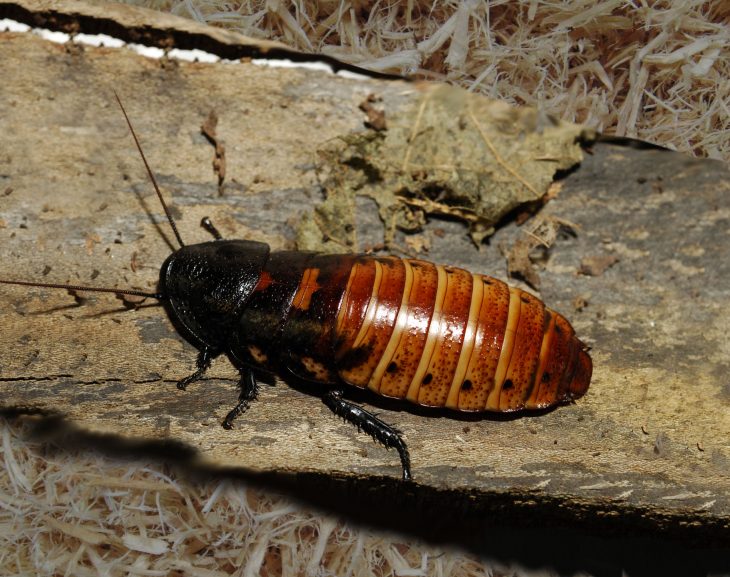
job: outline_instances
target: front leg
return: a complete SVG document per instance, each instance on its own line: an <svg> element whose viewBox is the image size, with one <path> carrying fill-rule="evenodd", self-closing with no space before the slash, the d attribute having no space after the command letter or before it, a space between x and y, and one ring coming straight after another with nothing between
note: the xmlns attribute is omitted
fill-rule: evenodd
<svg viewBox="0 0 730 577"><path fill-rule="evenodd" d="M197 370L192 374L178 381L177 386L178 390L185 390L188 385L201 379L210 366L213 359L217 357L220 353L214 352L210 348L206 347L199 352L196 363Z"/></svg>
<svg viewBox="0 0 730 577"><path fill-rule="evenodd" d="M252 369L246 367L239 370L241 377L239 382L239 386L241 390L239 397L239 401L235 407L228 413L222 424L224 428L230 430L233 426L233 420L247 410L250 406L250 402L256 399L258 392L258 385Z"/></svg>

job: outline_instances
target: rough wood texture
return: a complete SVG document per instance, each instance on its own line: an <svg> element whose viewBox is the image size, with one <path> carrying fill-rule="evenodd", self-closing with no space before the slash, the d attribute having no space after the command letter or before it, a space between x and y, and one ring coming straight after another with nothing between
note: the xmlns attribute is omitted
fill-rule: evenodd
<svg viewBox="0 0 730 577"><path fill-rule="evenodd" d="M262 389L261 398L230 433L218 425L235 400L236 374L224 358L215 363L208 379L180 393L173 384L193 368L194 350L179 339L159 307L120 312L113 296L90 296L80 307L63 291L2 287L0 302L0 396L3 405L62 415L80 430L135 439L170 440L196 449L197 462L250 472L291 471L293 491L320 493L319 502L355 500L364 508L375 502L415 510L425 504L437 513L555 518L613 530L663 530L701 542L726 535L730 525L730 393L728 389L730 265L727 255L730 225L730 176L725 166L668 152L598 145L544 211L577 224L578 235L558 241L542 277L541 299L570 318L579 335L593 346L595 373L589 394L575 405L539 415L519 417L463 416L386 403L368 396L354 397L374 406L406 433L418 486L400 486L398 459L332 416L317 398L279 383ZM311 71L262 68L251 65L161 64L124 51L103 49L70 50L29 35L2 35L0 111L0 277L152 289L169 249L160 233L170 237L158 208L110 89L120 90L158 178L172 201L179 227L188 243L210 238L197 224L208 214L226 236L260 239L280 248L292 244L291 218L319 199L313 164L320 143L361 126L365 115L356 107L372 91L382 96L386 111L413 86L395 82L344 79ZM511 224L478 253L459 224L434 221L426 232L433 245L430 258L501 277L505 262L496 247L524 234ZM219 115L218 136L226 143L228 183L221 198L211 165L214 150L198 130L212 109ZM598 277L576 275L582 259L612 254L620 260ZM374 240L383 235L370 203L362 201L363 232ZM573 310L577 297L589 303L582 311Z"/></svg>

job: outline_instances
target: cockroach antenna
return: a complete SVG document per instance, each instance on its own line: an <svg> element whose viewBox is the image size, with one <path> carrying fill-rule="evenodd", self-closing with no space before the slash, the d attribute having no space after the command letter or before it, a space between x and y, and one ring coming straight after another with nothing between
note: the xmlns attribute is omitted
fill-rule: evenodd
<svg viewBox="0 0 730 577"><path fill-rule="evenodd" d="M153 298L159 300L163 300L164 296L160 293L153 293L128 289L117 289L102 287L94 287L79 285L75 285L55 283L45 283L29 281L7 280L0 279L0 284L48 288L65 289L71 291L94 292L110 293L118 295L138 296L148 298Z"/></svg>
<svg viewBox="0 0 730 577"><path fill-rule="evenodd" d="M105 287L94 287L88 286L57 283L44 283L40 282L0 279L0 284L34 287L61 289L72 291L92 292L109 293L117 295L138 296L146 298L153 298L157 300L164 300L165 296L161 293L155 293L130 289L117 289ZM163 198L158 185L145 156L138 139L118 94L114 90L114 94L124 116L152 183L176 238L181 247L185 246L181 238L171 214Z"/></svg>
<svg viewBox="0 0 730 577"><path fill-rule="evenodd" d="M345 397L344 386L368 389L379 395L420 405L469 412L541 410L577 399L589 389L593 367L587 348L566 319L533 296L500 280L458 268L396 257L272 250L268 244L246 239L223 239L207 217L200 223L216 240L184 246L120 99L115 95L180 247L169 255L160 269L158 293L21 281L0 281L7 284L95 291L151 297L163 302L172 326L199 351L194 372L176 382L179 390L203 378L213 359L226 354L240 373L238 402L221 423L227 430L258 396L257 369L330 387L322 398L327 408L387 448L395 448L400 457L403 480L411 480L409 451L400 431Z"/></svg>
<svg viewBox="0 0 730 577"><path fill-rule="evenodd" d="M178 242L181 247L185 246L172 216L167 205L164 200L157 182L149 165L133 127L119 96L115 90L114 94L124 116L142 160L158 197L163 208L169 223Z"/></svg>

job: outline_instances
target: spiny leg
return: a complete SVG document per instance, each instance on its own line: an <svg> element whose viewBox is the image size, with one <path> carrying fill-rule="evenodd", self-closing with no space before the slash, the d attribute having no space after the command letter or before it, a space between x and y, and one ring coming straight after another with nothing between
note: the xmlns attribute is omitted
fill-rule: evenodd
<svg viewBox="0 0 730 577"><path fill-rule="evenodd" d="M201 226L215 238L215 240L222 240L222 236L215 226L213 224L209 217L205 216L201 221Z"/></svg>
<svg viewBox="0 0 730 577"><path fill-rule="evenodd" d="M258 386L253 371L249 368L243 368L239 370L241 377L239 384L241 391L237 405L228 413L222 424L224 428L230 430L233 426L233 420L247 410L250 406L250 402L256 399L258 392Z"/></svg>
<svg viewBox="0 0 730 577"><path fill-rule="evenodd" d="M206 347L200 351L196 361L197 370L192 374L178 381L177 386L178 390L185 390L188 385L201 379L210 366L212 360L220 354L220 353L212 351L212 349Z"/></svg>
<svg viewBox="0 0 730 577"><path fill-rule="evenodd" d="M337 415L356 426L359 430L363 431L388 448L394 447L398 451L401 461L403 473L403 480L411 480L410 459L407 447L398 430L379 419L374 415L361 407L342 398L343 393L339 390L331 390L323 398L323 403Z"/></svg>

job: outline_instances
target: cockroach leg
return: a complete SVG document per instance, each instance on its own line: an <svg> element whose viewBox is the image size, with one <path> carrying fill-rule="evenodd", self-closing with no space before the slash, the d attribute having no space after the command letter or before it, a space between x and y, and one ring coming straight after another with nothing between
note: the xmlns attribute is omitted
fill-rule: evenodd
<svg viewBox="0 0 730 577"><path fill-rule="evenodd" d="M242 368L240 371L241 378L239 384L241 391L237 405L227 414L222 424L225 429L230 430L233 426L233 420L246 411L249 407L251 402L257 398L258 392L258 385L254 374L252 370L248 368Z"/></svg>
<svg viewBox="0 0 730 577"><path fill-rule="evenodd" d="M410 456L406 445L401 436L401 432L381 420L361 407L344 399L342 390L332 390L324 395L323 400L324 404L337 415L356 426L359 431L363 431L387 448L394 447L398 452L402 463L403 479L407 481L411 480L410 463Z"/></svg>
<svg viewBox="0 0 730 577"><path fill-rule="evenodd" d="M277 372L289 371L298 378L333 387L337 383L375 390L381 395L429 406L464 411L511 411L543 408L572 401L586 393L593 370L587 346L579 340L568 321L536 298L499 280L457 268L415 260L365 255L333 255L294 251L272 251L268 244L247 239L225 240L207 216L200 224L215 240L186 246L118 95L121 110L179 248L174 248L161 267L157 292L7 279L0 278L0 284L50 288L73 292L95 292L151 298L164 305L175 327L199 350L195 372L177 382L179 390L203 378L213 359L225 352L231 359L245 359L255 368ZM399 452L404 480L411 480L409 452L400 432L364 409L344 399L338 387L322 396L324 402L332 411L387 448L394 447ZM257 396L257 383L251 368L240 369L240 401L227 415L222 425L228 429Z"/></svg>
<svg viewBox="0 0 730 577"><path fill-rule="evenodd" d="M216 240L222 240L223 238L221 234L213 224L209 217L205 216L201 221L201 227L211 234Z"/></svg>
<svg viewBox="0 0 730 577"><path fill-rule="evenodd" d="M201 379L210 366L212 360L220 353L213 353L211 348L206 347L199 352L196 363L197 370L192 374L178 381L177 386L178 390L185 390L188 385Z"/></svg>

